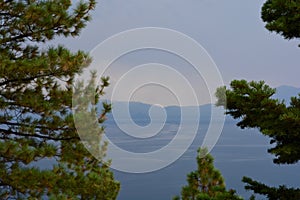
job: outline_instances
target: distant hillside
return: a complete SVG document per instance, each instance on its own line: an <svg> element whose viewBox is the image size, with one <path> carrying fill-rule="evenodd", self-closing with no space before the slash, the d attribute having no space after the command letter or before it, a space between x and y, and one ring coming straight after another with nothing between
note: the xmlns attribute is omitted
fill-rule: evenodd
<svg viewBox="0 0 300 200"><path fill-rule="evenodd" d="M289 104L290 100L291 97L293 96L297 96L300 92L300 88L298 88L290 86L280 86L276 88L276 94L272 97L274 98L282 100L284 100L286 104Z"/></svg>
<svg viewBox="0 0 300 200"><path fill-rule="evenodd" d="M200 109L200 120L205 121L209 121L211 114L211 109L218 109L214 105L210 104L198 106L187 106L183 107L175 106L168 106L164 108L166 112L167 116L167 122L174 123L179 123L181 116L181 111L187 111L187 113L196 109ZM133 119L138 125L140 120L144 123L150 123L149 110L152 109L154 115L157 114L157 116L162 112L161 107L154 105L147 104L139 102L129 102L129 110L132 121ZM290 97L297 96L300 92L300 88L289 86L281 86L276 89L276 94L272 96L277 99L284 100L288 104L290 101ZM128 105L126 102L116 101L113 104L113 109L116 109L120 113L124 120L128 119L126 113L126 108ZM113 121L112 112L108 116L108 120L109 122ZM228 121L232 117L227 117Z"/></svg>
<svg viewBox="0 0 300 200"><path fill-rule="evenodd" d="M167 123L180 123L181 117L181 112L186 113L186 119L193 119L194 114L192 114L195 109L199 109L200 117L200 121L206 122L210 120L211 114L212 109L220 109L213 105L209 104L204 105L200 106L187 106L183 107L175 106L168 106L163 108L155 105L146 104L138 102L129 102L129 106L130 118L138 124L140 120L144 123L150 123L150 118L149 114L150 108L155 119L159 118L164 109L167 117L166 120ZM117 101L112 103L113 109L118 110L119 118L123 120L128 120L127 113L126 114L128 104L125 102L119 102ZM108 122L112 122L114 117L116 117L115 114L113 118L113 113L107 114Z"/></svg>

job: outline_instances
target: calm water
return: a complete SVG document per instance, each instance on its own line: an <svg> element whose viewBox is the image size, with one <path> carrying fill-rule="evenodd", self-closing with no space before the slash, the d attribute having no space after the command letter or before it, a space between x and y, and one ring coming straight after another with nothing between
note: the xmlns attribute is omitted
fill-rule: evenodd
<svg viewBox="0 0 300 200"><path fill-rule="evenodd" d="M217 144L211 152L215 159L215 165L221 172L225 179L227 187L235 189L239 195L248 198L251 193L244 190L244 186L241 180L243 176L248 176L263 183L276 186L281 184L285 184L289 186L299 187L300 174L299 173L300 165L283 165L279 166L272 163L272 155L267 153L268 146L270 147L268 138L262 135L256 130L242 130L235 126L234 121L226 121L222 134ZM206 132L208 123L202 122L194 142L181 158L166 168L151 173L139 174L133 174L114 171L116 179L121 182L121 190L118 199L121 200L140 200L138 199L149 200L172 199L173 196L179 194L182 186L186 184L186 174L196 169L196 155L197 149L202 143L203 137ZM125 134L112 122L107 123L106 133L115 144L126 150L136 152L148 152L159 149L169 143L176 133L178 126L176 123L167 123L159 134L149 139L143 140L135 139ZM148 122L139 121L140 125L146 125Z"/></svg>

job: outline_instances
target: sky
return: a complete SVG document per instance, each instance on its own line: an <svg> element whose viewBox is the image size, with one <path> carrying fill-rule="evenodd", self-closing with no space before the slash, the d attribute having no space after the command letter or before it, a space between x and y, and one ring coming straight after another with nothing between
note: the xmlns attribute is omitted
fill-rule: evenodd
<svg viewBox="0 0 300 200"><path fill-rule="evenodd" d="M208 53L217 67L226 86L234 79L263 80L272 87L277 87L281 85L287 85L299 87L299 61L300 55L299 40L285 40L281 36L266 30L260 16L260 10L265 0L253 0L249 1L231 0L224 1L216 0L131 0L103 0L98 2L96 10L92 12L93 19L82 32L79 37L68 39L58 39L54 43L62 43L73 50L80 50L91 51L100 43L112 36L126 30L145 27L160 27L178 31L190 37L199 43ZM137 66L150 63L157 63L168 66L176 70L189 81L197 97L198 104L212 103L213 95L208 91L205 77L199 76L188 62L173 54L155 49L147 49L132 52L122 56L111 64L105 74L111 77L111 85L107 92L107 98L111 98L115 86L123 75ZM169 105L178 104L179 92L173 92L158 84L149 84L138 87L135 91L117 95L117 100L126 100L130 94L130 100L154 104ZM149 74L145 73L138 76L148 80ZM187 101L183 105L194 104L195 101ZM178 84L177 89L185 91L184 87ZM171 78L165 73L166 80ZM156 38L148 38L153 41ZM187 95L186 99L191 98Z"/></svg>

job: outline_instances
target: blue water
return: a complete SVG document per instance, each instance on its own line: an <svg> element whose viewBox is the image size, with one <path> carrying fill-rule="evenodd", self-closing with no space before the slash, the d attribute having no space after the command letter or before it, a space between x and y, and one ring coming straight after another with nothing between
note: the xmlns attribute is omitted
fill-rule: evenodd
<svg viewBox="0 0 300 200"><path fill-rule="evenodd" d="M241 181L243 176L248 176L269 185L276 186L283 184L288 186L299 187L300 173L299 175L300 164L292 165L276 165L272 163L273 156L267 153L267 149L271 147L269 143L269 139L261 134L256 129L242 130L237 127L233 121L229 120L226 122L220 138L211 153L215 159L215 165L221 172L225 179L227 188L237 189L237 193L247 199L252 193L244 190L244 185ZM118 197L119 200L140 200L138 199L149 200L172 199L172 197L180 193L182 186L186 184L186 174L196 169L196 157L197 149L202 143L204 134L206 133L208 123L202 122L196 137L193 143L180 159L165 168L151 173L135 174L121 172L114 170L115 178L121 182L121 190ZM167 123L159 134L149 139L135 139L123 133L114 123L111 122L106 124L106 134L114 143L124 149L135 152L149 152L159 149L169 143L176 133L179 125L175 123Z"/></svg>

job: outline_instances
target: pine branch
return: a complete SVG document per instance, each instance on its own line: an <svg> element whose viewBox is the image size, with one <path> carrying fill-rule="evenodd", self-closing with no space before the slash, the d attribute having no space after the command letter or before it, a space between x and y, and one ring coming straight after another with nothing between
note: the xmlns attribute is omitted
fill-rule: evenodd
<svg viewBox="0 0 300 200"><path fill-rule="evenodd" d="M36 134L38 133L29 134L18 132L13 131L9 130L3 129L0 128L0 132L2 132L6 134L19 136L23 136L28 138L29 137L33 137L37 138L50 140L57 141L65 141L76 140L80 140L80 137L79 136L69 137L63 137L59 138L58 136L58 138L44 135Z"/></svg>

